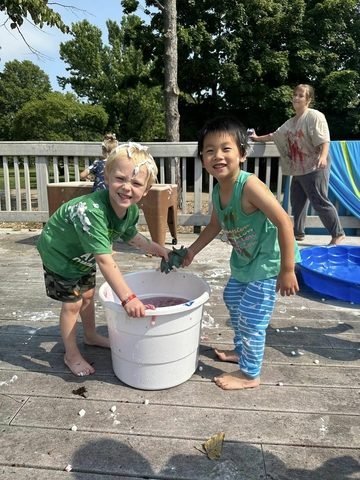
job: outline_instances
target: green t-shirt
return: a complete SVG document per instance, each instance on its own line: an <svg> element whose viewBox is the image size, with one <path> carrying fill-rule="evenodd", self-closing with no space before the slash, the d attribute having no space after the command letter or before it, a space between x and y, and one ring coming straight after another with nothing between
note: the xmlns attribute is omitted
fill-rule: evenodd
<svg viewBox="0 0 360 480"><path fill-rule="evenodd" d="M36 246L45 266L55 273L66 278L78 278L96 268L94 254L111 254L111 244L120 237L125 242L129 241L138 233L136 227L139 216L139 210L137 205L129 206L125 219L119 219L111 206L109 195L109 190L101 190L90 194L75 198L62 205L51 217L44 227Z"/></svg>
<svg viewBox="0 0 360 480"><path fill-rule="evenodd" d="M223 210L220 205L219 188L219 183L214 188L212 197L214 206L223 231L233 248L230 260L231 276L239 281L247 283L277 276L280 270L281 257L278 241L278 231L276 227L260 209L250 215L246 215L242 212L241 205L241 200L244 184L251 174L247 172L241 171L234 186L231 199L228 205ZM297 244L294 239L295 263L301 260Z"/></svg>

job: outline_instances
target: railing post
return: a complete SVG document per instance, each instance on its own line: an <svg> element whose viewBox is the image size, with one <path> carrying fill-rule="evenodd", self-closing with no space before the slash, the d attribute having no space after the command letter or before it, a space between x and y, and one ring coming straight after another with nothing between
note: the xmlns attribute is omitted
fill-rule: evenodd
<svg viewBox="0 0 360 480"><path fill-rule="evenodd" d="M38 200L38 207L39 211L48 211L49 207L48 206L48 202L47 185L49 182L49 166L48 157L42 156L36 158L36 177Z"/></svg>
<svg viewBox="0 0 360 480"><path fill-rule="evenodd" d="M200 159L196 158L194 160L194 214L201 214L202 212L202 172L203 168ZM201 233L201 226L194 226L194 233Z"/></svg>

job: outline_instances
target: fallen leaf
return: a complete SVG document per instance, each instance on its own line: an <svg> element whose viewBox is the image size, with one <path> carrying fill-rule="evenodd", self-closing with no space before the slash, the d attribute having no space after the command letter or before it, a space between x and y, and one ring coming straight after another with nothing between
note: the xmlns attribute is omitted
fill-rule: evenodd
<svg viewBox="0 0 360 480"><path fill-rule="evenodd" d="M224 440L225 436L225 432L220 432L220 433L213 436L208 440L204 443L204 447L207 454L208 458L212 460L215 459L220 459L221 454Z"/></svg>
<svg viewBox="0 0 360 480"><path fill-rule="evenodd" d="M74 390L72 390L72 393L76 395L82 396L82 397L86 398L85 394L83 393L87 392L87 391L86 387L79 387L78 389Z"/></svg>

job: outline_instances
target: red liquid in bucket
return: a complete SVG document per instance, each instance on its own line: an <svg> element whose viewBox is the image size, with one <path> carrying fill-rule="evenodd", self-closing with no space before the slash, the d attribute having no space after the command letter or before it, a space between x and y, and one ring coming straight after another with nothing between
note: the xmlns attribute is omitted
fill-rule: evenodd
<svg viewBox="0 0 360 480"><path fill-rule="evenodd" d="M156 308L169 307L182 304L189 302L189 299L181 298L166 296L153 296L149 297L144 297L146 298L141 297L141 300L144 305L152 305Z"/></svg>

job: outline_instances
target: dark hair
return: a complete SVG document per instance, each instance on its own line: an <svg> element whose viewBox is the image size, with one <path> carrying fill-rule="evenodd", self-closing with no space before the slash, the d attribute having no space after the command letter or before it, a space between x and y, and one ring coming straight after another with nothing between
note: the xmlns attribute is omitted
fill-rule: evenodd
<svg viewBox="0 0 360 480"><path fill-rule="evenodd" d="M238 148L242 156L244 156L248 150L248 137L247 132L244 126L237 118L229 116L224 116L220 117L217 117L207 122L202 129L199 134L198 141L198 156L202 161L202 152L203 148L204 140L207 135L214 134L228 134L234 137Z"/></svg>

